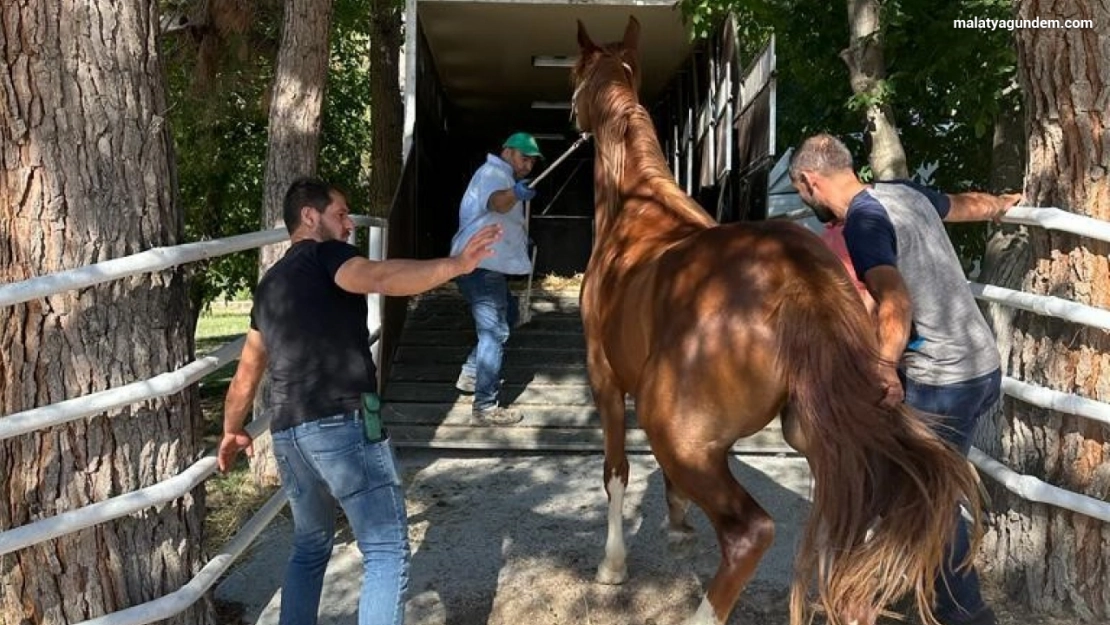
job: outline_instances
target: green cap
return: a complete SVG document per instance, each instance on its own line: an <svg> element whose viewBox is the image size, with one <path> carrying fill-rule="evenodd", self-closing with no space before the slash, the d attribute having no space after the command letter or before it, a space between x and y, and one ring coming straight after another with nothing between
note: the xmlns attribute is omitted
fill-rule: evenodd
<svg viewBox="0 0 1110 625"><path fill-rule="evenodd" d="M516 132L508 137L504 142L502 147L516 149L526 156L543 158L536 141L532 135L524 132Z"/></svg>

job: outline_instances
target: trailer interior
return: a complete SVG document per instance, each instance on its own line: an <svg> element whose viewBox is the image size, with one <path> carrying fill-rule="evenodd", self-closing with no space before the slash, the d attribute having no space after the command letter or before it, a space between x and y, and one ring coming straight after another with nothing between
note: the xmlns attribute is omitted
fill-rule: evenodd
<svg viewBox="0 0 1110 625"><path fill-rule="evenodd" d="M577 56L577 24L580 19L595 42L619 41L631 15L641 23L642 103L648 108L679 183L721 221L763 217L767 175L773 155L774 47L742 64L736 53L735 28L726 20L711 39L694 41L674 0L578 2L525 1L407 0L405 61L406 169L394 208L390 248L412 258L444 255L457 225L458 203L472 173L508 134L521 129L535 135L546 158L537 167L536 173L559 157L579 136L570 117L570 68ZM536 274L572 275L585 269L592 240L592 143L585 143L538 184L539 195L531 206L530 234L538 249Z"/></svg>

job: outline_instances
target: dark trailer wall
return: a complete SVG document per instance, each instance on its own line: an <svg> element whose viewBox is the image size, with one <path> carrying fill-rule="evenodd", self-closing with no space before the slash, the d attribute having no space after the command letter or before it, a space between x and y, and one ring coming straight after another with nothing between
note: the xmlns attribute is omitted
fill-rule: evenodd
<svg viewBox="0 0 1110 625"><path fill-rule="evenodd" d="M535 134L547 159L536 172L562 154L579 136L570 118L570 64L577 55L577 19L583 21L596 41L619 40L631 14L642 23L642 63L645 69L641 94L647 103L659 97L690 53L690 38L673 1L577 3L571 2L474 2L455 0L409 0L408 23L417 25L406 33L407 79L414 82L406 91L406 133L411 157L417 160L414 250L420 258L444 254L457 225L458 202L472 173L511 131L523 130ZM538 245L537 273L573 274L584 269L592 238L592 145L587 143L540 182L532 210L531 235Z"/></svg>
<svg viewBox="0 0 1110 625"><path fill-rule="evenodd" d="M712 40L693 43L673 0L626 2L473 2L462 0L408 0L406 42L406 177L395 210L407 211L405 234L391 233L391 247L423 258L444 255L457 225L458 202L472 173L509 133L522 129L536 135L547 160L537 171L563 153L579 136L570 117L570 65L577 55L577 20L581 20L597 43L619 40L631 14L641 22L641 99L653 114L661 142L682 185L722 220L756 217L746 206L761 203L768 158L765 126L770 121L750 113L766 108L741 106L741 100L767 102L769 92L752 90L762 79L743 81L736 57L735 36L726 24ZM537 274L570 274L584 270L592 239L593 189L592 143L584 145L540 183L532 208L531 235L538 245ZM737 111L750 108L746 117Z"/></svg>

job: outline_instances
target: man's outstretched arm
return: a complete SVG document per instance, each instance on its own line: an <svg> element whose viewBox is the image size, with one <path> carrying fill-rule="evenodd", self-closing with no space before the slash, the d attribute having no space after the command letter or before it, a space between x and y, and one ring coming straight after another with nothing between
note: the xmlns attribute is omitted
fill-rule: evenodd
<svg viewBox="0 0 1110 625"><path fill-rule="evenodd" d="M492 247L502 236L501 225L491 225L481 229L469 240L465 248L457 256L427 260L395 259L374 261L361 257L351 258L341 265L335 275L335 283L341 288L349 292L362 294L375 293L392 296L406 296L422 293L461 275L472 272L483 259L493 255Z"/></svg>
<svg viewBox="0 0 1110 625"><path fill-rule="evenodd" d="M1011 194L995 195L979 192L966 192L968 193L949 194L950 204L949 212L943 220L948 222L991 221L998 222L1005 213L1023 199L1021 194Z"/></svg>

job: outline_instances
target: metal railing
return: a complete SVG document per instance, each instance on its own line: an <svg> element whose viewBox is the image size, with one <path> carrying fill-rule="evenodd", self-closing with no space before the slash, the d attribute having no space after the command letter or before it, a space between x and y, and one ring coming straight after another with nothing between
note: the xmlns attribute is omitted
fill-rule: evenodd
<svg viewBox="0 0 1110 625"><path fill-rule="evenodd" d="M139 511L147 507L169 502L182 497L213 474L217 468L216 454L210 452L178 475L141 489L46 518L0 533L0 555L8 553ZM245 427L253 439L263 434L270 420L263 417L254 420Z"/></svg>
<svg viewBox="0 0 1110 625"><path fill-rule="evenodd" d="M284 241L285 230L274 230L160 249L0 287L0 307L125 277ZM180 391L236 358L243 345L241 338L177 370L124 386L18 413L0 419L0 440ZM190 491L215 471L215 457L210 453L176 476L145 488L0 533L0 554L7 553L177 498ZM279 491L189 583L165 597L85 622L98 625L141 624L167 618L188 608L203 595L286 503ZM1059 488L1027 475L1020 475L974 448L969 458L981 470L1023 498L1063 508L1110 522L1110 504ZM1062 300L972 284L976 297L1106 330L1109 311ZM1005 378L1003 392L1028 403L1110 424L1110 404ZM1012 209L1003 221L1041 226L1110 241L1110 224L1052 209L1023 209ZM356 224L371 227L371 255L377 258L385 257L382 221L356 216ZM248 431L255 435L268 425L263 419L248 424ZM371 323L376 317L381 301L371 295Z"/></svg>
<svg viewBox="0 0 1110 625"><path fill-rule="evenodd" d="M0 308L106 282L285 241L289 234L282 228L208 241L152 249L133 255L0 286ZM46 428L181 391L239 357L246 337L240 337L176 370L123 386L0 417L0 440ZM211 451L177 475L141 489L0 532L0 556L154 506L181 498L213 474L217 469L215 452ZM136 625L166 619L184 611L198 601L287 503L284 493L279 490L189 582L177 590L158 599L86 621L86 625ZM351 216L357 226L370 228L368 256L373 259L385 259L385 220L363 216ZM373 293L368 296L368 321L371 337L380 335L382 297ZM259 436L268 426L268 419L262 416L245 426L250 435Z"/></svg>
<svg viewBox="0 0 1110 625"><path fill-rule="evenodd" d="M1038 207L1016 206L1009 209L1001 220L1008 224L1038 226L1047 230L1057 230L1103 241L1110 242L1110 222L1105 222L1097 219L1068 212L1055 207Z"/></svg>
<svg viewBox="0 0 1110 625"><path fill-rule="evenodd" d="M174 371L158 375L150 379L45 406L11 414L0 420L0 441L12 437L123 407L144 401L177 393L238 358L246 338L241 337L235 341L224 345L212 353L202 357Z"/></svg>
<svg viewBox="0 0 1110 625"><path fill-rule="evenodd" d="M968 457L977 468L1023 499L1047 504L1110 522L1110 503L1054 486L1032 476L1019 474L975 447ZM969 283L973 295L978 299L1105 330L1110 330L1110 311L1054 297L1031 294L988 285ZM1032 405L1110 424L1110 404L1004 377L1002 381L1002 390L1004 394ZM1110 242L1110 223L1064 211L1054 207L1029 207L1019 206L1009 209L1002 219L1003 223L1034 226L1070 233L1089 238Z"/></svg>
<svg viewBox="0 0 1110 625"><path fill-rule="evenodd" d="M269 524L288 501L283 492L279 490L201 570L180 589L157 599L83 622L78 625L141 625L169 618L189 608L200 599Z"/></svg>

